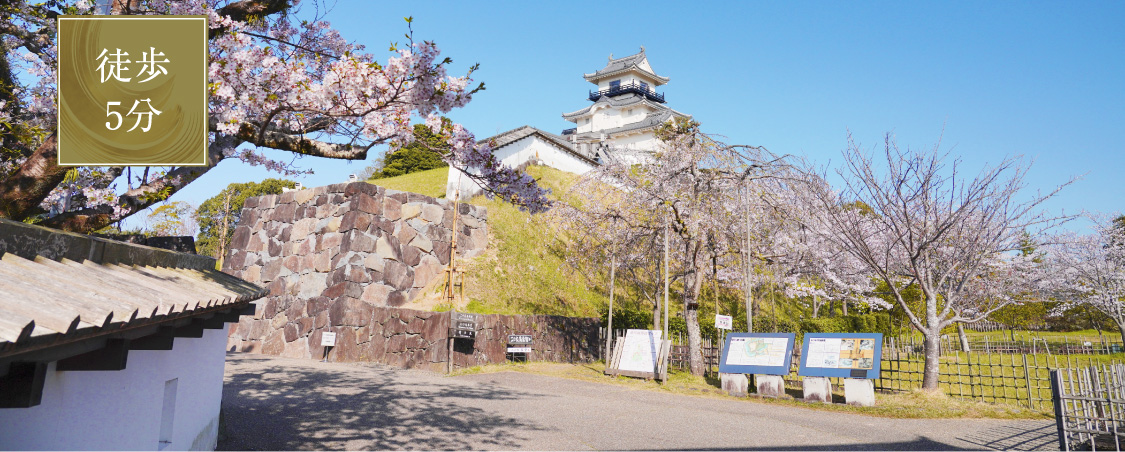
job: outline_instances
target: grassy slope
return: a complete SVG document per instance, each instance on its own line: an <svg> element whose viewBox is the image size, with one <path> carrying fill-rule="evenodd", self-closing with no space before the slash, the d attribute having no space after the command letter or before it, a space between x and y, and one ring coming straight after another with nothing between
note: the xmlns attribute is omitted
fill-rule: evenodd
<svg viewBox="0 0 1125 452"><path fill-rule="evenodd" d="M555 237L544 215L530 215L503 201L477 197L471 203L487 207L490 230L489 249L486 254L467 263L466 276L466 296L473 301L467 308L483 313L544 314L583 316L596 316L598 307L608 302L604 294L593 289L601 283L591 283L584 274L565 264L561 248L563 244ZM577 180L576 175L545 167L530 167L526 170L543 185L558 194Z"/></svg>
<svg viewBox="0 0 1125 452"><path fill-rule="evenodd" d="M579 316L596 316L598 307L608 303L606 295L592 289L592 285L583 274L566 265L559 246L543 215L530 215L503 201L489 200L481 195L470 202L488 209L489 245L484 255L465 262L467 306L458 306L459 309L482 313L525 314L549 314ZM440 168L396 177L368 181L387 188L423 194L443 198L448 169ZM531 167L526 170L544 186L559 194L577 179L576 175L545 167Z"/></svg>
<svg viewBox="0 0 1125 452"><path fill-rule="evenodd" d="M444 188L447 180L448 168L437 168L435 169L388 178L367 181L377 185L391 189L422 194L437 198L444 198L445 191Z"/></svg>

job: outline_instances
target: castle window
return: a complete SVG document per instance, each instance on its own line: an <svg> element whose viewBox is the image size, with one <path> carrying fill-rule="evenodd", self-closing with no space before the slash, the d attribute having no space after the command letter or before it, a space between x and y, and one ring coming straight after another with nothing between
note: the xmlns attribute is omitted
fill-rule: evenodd
<svg viewBox="0 0 1125 452"><path fill-rule="evenodd" d="M610 82L610 90L618 90L620 89L621 81L619 80L615 80Z"/></svg>

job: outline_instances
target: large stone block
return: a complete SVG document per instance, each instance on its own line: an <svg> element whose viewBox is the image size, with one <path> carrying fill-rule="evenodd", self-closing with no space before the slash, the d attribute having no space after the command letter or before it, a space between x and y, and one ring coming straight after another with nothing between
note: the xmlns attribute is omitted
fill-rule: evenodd
<svg viewBox="0 0 1125 452"><path fill-rule="evenodd" d="M381 195L382 188L376 185L361 181L351 183L347 183L343 190L344 197L352 197L359 193L364 193L373 196Z"/></svg>
<svg viewBox="0 0 1125 452"><path fill-rule="evenodd" d="M413 287L419 288L424 287L436 278L444 273L444 269L433 256L426 255L415 269L414 282Z"/></svg>
<svg viewBox="0 0 1125 452"><path fill-rule="evenodd" d="M378 238L376 242L375 251L378 255L385 259L398 261L402 260L400 245L397 238L390 235L386 235Z"/></svg>
<svg viewBox="0 0 1125 452"><path fill-rule="evenodd" d="M410 245L416 247L422 251L428 253L432 252L434 250L433 243L430 239L425 236L420 234L416 236L413 240L409 242Z"/></svg>
<svg viewBox="0 0 1125 452"><path fill-rule="evenodd" d="M423 252L416 247L409 245L401 248L402 262L411 267L418 265L420 261Z"/></svg>
<svg viewBox="0 0 1125 452"><path fill-rule="evenodd" d="M373 313L373 306L360 300L345 297L332 304L329 310L330 321L333 326L349 326L358 327L367 325L371 320Z"/></svg>
<svg viewBox="0 0 1125 452"><path fill-rule="evenodd" d="M286 223L291 223L296 219L295 216L296 206L290 202L286 204L281 204L276 207L270 215L270 220Z"/></svg>
<svg viewBox="0 0 1125 452"><path fill-rule="evenodd" d="M418 231L413 228L409 227L404 227L399 229L398 233L394 235L399 239L399 242L405 244L409 243L418 235Z"/></svg>
<svg viewBox="0 0 1125 452"><path fill-rule="evenodd" d="M436 223L440 223L444 215L444 209L440 206L431 204L422 205L420 217L427 222Z"/></svg>
<svg viewBox="0 0 1125 452"><path fill-rule="evenodd" d="M304 189L296 192L294 201L298 204L303 204L307 203L315 198L316 194L314 190L310 189Z"/></svg>
<svg viewBox="0 0 1125 452"><path fill-rule="evenodd" d="M315 218L304 218L294 223L291 233L291 239L298 240L305 238L309 233L314 231L316 225L318 220Z"/></svg>
<svg viewBox="0 0 1125 452"><path fill-rule="evenodd" d="M393 307L397 307L406 304L409 300L408 292L400 290L395 290L390 293L387 298L387 305Z"/></svg>
<svg viewBox="0 0 1125 452"><path fill-rule="evenodd" d="M364 263L365 267L371 270L379 272L383 272L385 267L385 261L382 257L377 254L370 254L364 259Z"/></svg>
<svg viewBox="0 0 1125 452"><path fill-rule="evenodd" d="M390 221L396 221L400 219L402 215L401 208L402 210L402 202L393 196L383 196L383 205L382 214L384 218Z"/></svg>
<svg viewBox="0 0 1125 452"><path fill-rule="evenodd" d="M320 295L327 287L326 283L327 279L327 273L312 272L301 275L297 288L299 297L305 298L309 298Z"/></svg>
<svg viewBox="0 0 1125 452"><path fill-rule="evenodd" d="M371 222L372 217L368 214L357 211L349 211L342 216L339 231L342 232L346 232L353 230L366 231Z"/></svg>
<svg viewBox="0 0 1125 452"><path fill-rule="evenodd" d="M415 203L410 203L406 204L403 204L401 208L401 220L404 221L412 219L420 215L422 208L421 204Z"/></svg>
<svg viewBox="0 0 1125 452"><path fill-rule="evenodd" d="M448 265L449 263L451 247L450 242L444 241L433 241L433 253L441 265Z"/></svg>
<svg viewBox="0 0 1125 452"><path fill-rule="evenodd" d="M414 273L412 269L403 263L395 261L386 261L384 274L387 284L399 290L404 290L412 287L414 279Z"/></svg>
<svg viewBox="0 0 1125 452"><path fill-rule="evenodd" d="M378 200L369 194L362 193L353 197L352 200L353 205L357 210L371 214L380 215L383 213L383 203Z"/></svg>
<svg viewBox="0 0 1125 452"><path fill-rule="evenodd" d="M360 298L363 301L376 306L385 306L387 303L387 299L392 289L391 287L377 283L373 283L365 286L362 294Z"/></svg>

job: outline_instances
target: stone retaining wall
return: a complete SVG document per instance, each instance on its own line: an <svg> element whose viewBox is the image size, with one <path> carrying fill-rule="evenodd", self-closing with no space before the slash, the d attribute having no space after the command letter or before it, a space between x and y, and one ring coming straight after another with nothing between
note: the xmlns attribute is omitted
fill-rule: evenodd
<svg viewBox="0 0 1125 452"><path fill-rule="evenodd" d="M487 218L485 208L459 203L457 225L453 224L453 202L412 193L397 192L360 181L247 199L223 271L270 289L253 318L245 317L230 332L227 349L306 358L321 358L324 351L320 346L323 331L337 332L337 347L329 353L329 360L377 362L406 367L444 368L448 353L449 314L397 308L417 296L428 283L442 276L449 261L452 233L456 230L458 257L470 258L481 253L487 244ZM456 340L453 361L457 367L504 361L507 334L532 334L537 338L531 359L569 361L593 359L597 349L597 319L578 319L550 316L484 316L477 341Z"/></svg>
<svg viewBox="0 0 1125 452"><path fill-rule="evenodd" d="M450 325L450 313L373 306L359 301L334 304L325 317L320 316L310 322L308 317L283 327L282 334L270 335L263 341L237 341L242 337L260 337L262 331L254 331L255 322L242 322L232 332L228 347L232 349L290 357L322 359L325 355L324 347L319 346L323 332L336 332L336 345L327 354L327 360L338 362L374 362L406 368L422 368L439 372L445 371L448 357L448 332ZM529 359L564 362L590 361L596 358L598 338L598 320L593 318L576 318L553 316L482 315L476 338L454 340L453 369L505 361L508 334L531 334L534 338Z"/></svg>

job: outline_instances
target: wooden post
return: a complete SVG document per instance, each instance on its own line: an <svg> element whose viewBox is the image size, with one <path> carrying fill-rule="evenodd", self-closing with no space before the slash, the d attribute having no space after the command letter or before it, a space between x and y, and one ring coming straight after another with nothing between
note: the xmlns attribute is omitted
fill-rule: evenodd
<svg viewBox="0 0 1125 452"><path fill-rule="evenodd" d="M752 309L752 303L753 299L752 290L751 241L751 232L750 234L751 219L748 206L746 218L746 237L745 268L746 276L745 287L746 309L747 332L753 332L753 327L752 322L753 318Z"/></svg>
<svg viewBox="0 0 1125 452"><path fill-rule="evenodd" d="M1027 354L1023 354L1023 365L1024 369L1025 385L1027 390L1028 402L1028 409L1034 409L1034 404L1031 383L1030 374L1029 376L1030 369L1027 358Z"/></svg>
<svg viewBox="0 0 1125 452"><path fill-rule="evenodd" d="M664 339L669 340L670 345L670 338L668 337L669 327L668 315L669 315L668 305L669 301L669 287L670 283L669 276L670 272L669 265L669 231L667 226L665 226L664 243L664 304L663 333ZM667 368L668 354L666 353L663 357L665 372ZM663 379L662 384L666 384L666 379Z"/></svg>
<svg viewBox="0 0 1125 452"><path fill-rule="evenodd" d="M608 316L608 330L612 333L607 335L606 344L607 350L611 346L613 322L613 313L615 281L616 253L616 241L614 240L611 249L610 289Z"/></svg>

